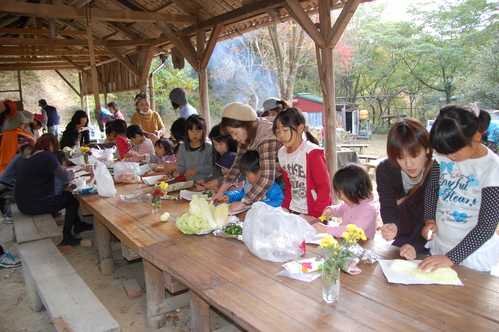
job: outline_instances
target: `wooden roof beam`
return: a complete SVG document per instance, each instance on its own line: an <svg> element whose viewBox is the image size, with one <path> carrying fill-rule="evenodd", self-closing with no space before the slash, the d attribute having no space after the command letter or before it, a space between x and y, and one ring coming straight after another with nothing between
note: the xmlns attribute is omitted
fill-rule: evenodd
<svg viewBox="0 0 499 332"><path fill-rule="evenodd" d="M24 38L4 37L0 37L0 45L25 46L81 46L85 47L89 45L87 39L64 39L34 38ZM94 46L115 47L123 47L130 46L147 45L154 41L154 39L130 40L110 40L108 41L99 39L94 41Z"/></svg>
<svg viewBox="0 0 499 332"><path fill-rule="evenodd" d="M311 20L309 16L305 11L297 0L286 0L286 4L287 4L286 8L290 14L296 21L306 32L314 41L318 47L322 48L326 47L326 41L324 37L317 28L313 21Z"/></svg>
<svg viewBox="0 0 499 332"><path fill-rule="evenodd" d="M64 55L71 56L89 56L89 50L62 50L64 49L47 50L42 53L38 51L32 51L22 47L2 47L0 50L0 55L7 56L36 56L40 57L53 56L60 56ZM95 50L94 53L101 56L109 56L112 54L108 51L104 50Z"/></svg>
<svg viewBox="0 0 499 332"><path fill-rule="evenodd" d="M360 4L361 0L349 0L345 5L342 10L339 16L328 34L326 43L328 48L334 48L342 35L344 31L357 9L359 4Z"/></svg>
<svg viewBox="0 0 499 332"><path fill-rule="evenodd" d="M171 28L164 22L160 21L157 25L166 36L173 44L190 64L194 68L198 68L198 64L197 59L196 52L190 41L186 41L179 38ZM190 48L189 46L190 43Z"/></svg>
<svg viewBox="0 0 499 332"><path fill-rule="evenodd" d="M0 28L0 34L11 34L22 35L26 34L33 35L50 35L50 31L47 29L31 29L25 28L27 29L17 28ZM65 35L70 36L81 35L86 36L86 31L66 30L57 30L55 31L56 35Z"/></svg>
<svg viewBox="0 0 499 332"><path fill-rule="evenodd" d="M76 8L65 5L59 5L39 4L18 2L11 0L4 0L2 3L2 12L5 13L23 16L43 17L52 18L78 19L87 20L87 15L86 8ZM195 16L191 15L177 15L148 12L143 12L120 10L114 10L95 8L90 8L90 16L93 21L106 21L129 22L151 22L162 21L170 23L191 24L195 24Z"/></svg>

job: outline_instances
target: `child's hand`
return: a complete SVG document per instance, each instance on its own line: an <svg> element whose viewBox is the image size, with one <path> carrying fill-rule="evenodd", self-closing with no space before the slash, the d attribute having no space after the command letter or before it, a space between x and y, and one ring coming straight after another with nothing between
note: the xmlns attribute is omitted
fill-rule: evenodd
<svg viewBox="0 0 499 332"><path fill-rule="evenodd" d="M215 179L204 184L206 189L211 190L218 191L219 187L218 185L218 181L219 180Z"/></svg>
<svg viewBox="0 0 499 332"><path fill-rule="evenodd" d="M228 203L229 201L229 197L227 195L223 195L221 199L218 201L221 203Z"/></svg>
<svg viewBox="0 0 499 332"><path fill-rule="evenodd" d="M206 190L207 188L205 184L203 179L199 180L195 182L196 190L203 191L201 190Z"/></svg>
<svg viewBox="0 0 499 332"><path fill-rule="evenodd" d="M164 163L164 170L166 173L170 173L174 171L175 169L176 171L177 165L177 164L170 163L166 163L165 165Z"/></svg>
<svg viewBox="0 0 499 332"><path fill-rule="evenodd" d="M129 151L125 154L125 158L128 158L133 157L137 155L137 152L135 151Z"/></svg>
<svg viewBox="0 0 499 332"><path fill-rule="evenodd" d="M416 259L417 255L415 248L412 245L408 244L404 244L400 249L400 256L407 259L408 260L412 260Z"/></svg>
<svg viewBox="0 0 499 332"><path fill-rule="evenodd" d="M327 226L324 224L320 222L318 222L312 225L319 233L326 233L327 231Z"/></svg>
<svg viewBox="0 0 499 332"><path fill-rule="evenodd" d="M455 264L445 255L434 255L424 259L418 266L418 269L422 271L426 271L430 268L430 272L434 272L436 269L446 267L451 267Z"/></svg>
<svg viewBox="0 0 499 332"><path fill-rule="evenodd" d="M307 222L311 222L310 221L315 219L315 217L308 215L303 214L299 214L299 216L306 220Z"/></svg>
<svg viewBox="0 0 499 332"><path fill-rule="evenodd" d="M438 231L438 227L434 221L432 220L428 220L422 231L422 236L428 241L432 240L434 236L432 235Z"/></svg>
<svg viewBox="0 0 499 332"><path fill-rule="evenodd" d="M181 175L179 171L178 170L174 170L176 171L172 171L174 172L172 173L174 178L176 178L180 176Z"/></svg>
<svg viewBox="0 0 499 332"><path fill-rule="evenodd" d="M234 212L232 211L237 211L242 210L246 206L243 202L239 201L240 202L234 202L229 205L229 211Z"/></svg>
<svg viewBox="0 0 499 332"><path fill-rule="evenodd" d="M188 170L184 173L184 174L186 178L187 179L188 179L194 176L197 172L197 168L192 168Z"/></svg>
<svg viewBox="0 0 499 332"><path fill-rule="evenodd" d="M321 216L328 217L333 215L333 211L332 208L328 207L322 212Z"/></svg>
<svg viewBox="0 0 499 332"><path fill-rule="evenodd" d="M381 228L381 234L384 240L389 241L394 240L397 234L398 230L398 228L396 224L392 223L386 223L388 224L384 224Z"/></svg>

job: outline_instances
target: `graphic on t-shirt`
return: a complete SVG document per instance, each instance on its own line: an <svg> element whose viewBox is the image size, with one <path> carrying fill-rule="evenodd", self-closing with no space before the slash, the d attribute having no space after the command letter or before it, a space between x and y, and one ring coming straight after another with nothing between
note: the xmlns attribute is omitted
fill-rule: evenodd
<svg viewBox="0 0 499 332"><path fill-rule="evenodd" d="M465 213L461 213L458 211L453 211L452 214L453 217L456 222L466 222L466 220L468 217L469 216Z"/></svg>

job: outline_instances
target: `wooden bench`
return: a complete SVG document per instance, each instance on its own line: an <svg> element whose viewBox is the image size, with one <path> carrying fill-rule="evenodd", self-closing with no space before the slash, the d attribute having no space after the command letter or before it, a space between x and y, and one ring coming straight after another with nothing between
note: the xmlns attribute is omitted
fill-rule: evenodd
<svg viewBox="0 0 499 332"><path fill-rule="evenodd" d="M373 160L368 162L364 164L366 168L368 173L370 173L369 172L371 168L375 170L379 164L383 159L384 158L380 158L380 159Z"/></svg>
<svg viewBox="0 0 499 332"><path fill-rule="evenodd" d="M54 244L57 245L62 241L63 237L62 233L51 214L35 215L25 215L20 212L15 204L11 204L11 208L13 221L15 239L19 244L44 239L51 239Z"/></svg>
<svg viewBox="0 0 499 332"><path fill-rule="evenodd" d="M370 160L375 160L380 158L380 156L370 155L359 154L358 157L360 159L365 159L366 163L372 161Z"/></svg>
<svg viewBox="0 0 499 332"><path fill-rule="evenodd" d="M28 298L31 308L35 311L40 311L45 307L52 319L57 330L74 332L81 331L91 332L106 331L120 331L119 325L72 267L50 239L36 241L19 244L18 249L21 260Z"/></svg>

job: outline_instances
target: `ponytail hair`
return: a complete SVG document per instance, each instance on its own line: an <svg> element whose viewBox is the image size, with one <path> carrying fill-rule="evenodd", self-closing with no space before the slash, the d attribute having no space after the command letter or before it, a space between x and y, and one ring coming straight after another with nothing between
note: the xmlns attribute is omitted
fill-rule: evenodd
<svg viewBox="0 0 499 332"><path fill-rule="evenodd" d="M273 125L273 131L276 135L278 121L283 126L291 129L291 136L293 136L293 132L297 132L299 126L303 124L304 126L304 132L307 140L317 145L319 145L318 141L308 130L305 117L302 112L302 111L297 108L287 108L277 114L274 120Z"/></svg>
<svg viewBox="0 0 499 332"><path fill-rule="evenodd" d="M446 155L454 153L471 144L474 136L479 130L481 126L481 122L486 122L485 115L477 116L475 112L467 107L456 104L450 104L441 108L431 129L430 134L430 141L436 152Z"/></svg>

